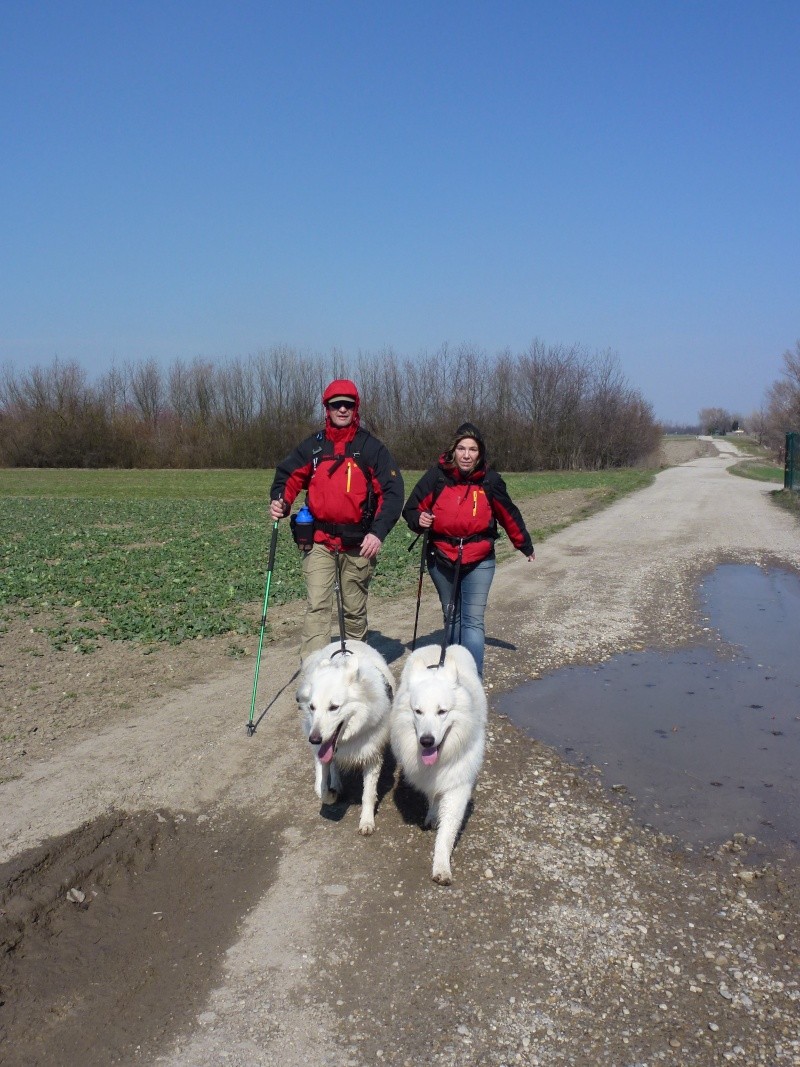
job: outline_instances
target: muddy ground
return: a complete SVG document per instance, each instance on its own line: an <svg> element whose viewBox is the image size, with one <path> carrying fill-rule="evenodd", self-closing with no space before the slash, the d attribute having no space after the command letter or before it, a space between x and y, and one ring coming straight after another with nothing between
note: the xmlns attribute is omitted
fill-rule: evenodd
<svg viewBox="0 0 800 1067"><path fill-rule="evenodd" d="M0 1063L331 1064L649 1064L800 1064L796 855L749 863L746 838L701 851L640 828L626 801L492 714L487 758L454 860L455 885L445 890L429 881L433 836L421 830L422 806L386 766L374 838L359 838L357 805L321 809L313 796L311 762L295 719L292 680L296 667L297 611L270 612L272 642L263 661L257 732L246 736L255 645L239 659L226 638L146 651L108 643L91 655L52 651L38 618L14 619L0 642L0 939ZM768 501L769 487L728 475L732 445L673 441L672 462L652 486L538 545L535 565L518 558L500 567L489 603L486 679L490 697L563 664L592 662L628 649L685 645L701 632L694 597L697 578L722 559L800 566L800 527ZM371 611L372 638L398 675L413 627L414 601L374 602ZM539 527L582 512L592 502L578 493L557 495L529 517ZM437 639L438 611L429 589L421 612L421 632Z"/></svg>

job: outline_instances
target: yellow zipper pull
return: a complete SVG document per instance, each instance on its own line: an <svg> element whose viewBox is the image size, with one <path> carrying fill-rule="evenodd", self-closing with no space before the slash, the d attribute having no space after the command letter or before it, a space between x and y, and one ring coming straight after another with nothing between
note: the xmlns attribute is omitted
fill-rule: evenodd
<svg viewBox="0 0 800 1067"><path fill-rule="evenodd" d="M473 509L472 513L473 517L476 516L477 512L478 493L477 490L473 490Z"/></svg>
<svg viewBox="0 0 800 1067"><path fill-rule="evenodd" d="M347 471L346 492L350 493L351 477L352 461L348 460L347 467Z"/></svg>

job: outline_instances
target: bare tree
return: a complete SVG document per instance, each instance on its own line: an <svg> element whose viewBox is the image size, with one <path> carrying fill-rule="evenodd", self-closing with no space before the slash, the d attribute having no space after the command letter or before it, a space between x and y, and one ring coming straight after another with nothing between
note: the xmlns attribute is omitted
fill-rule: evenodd
<svg viewBox="0 0 800 1067"><path fill-rule="evenodd" d="M723 434L728 432L732 427L733 417L728 410L720 407L710 407L699 410L698 417L702 431L707 434Z"/></svg>
<svg viewBox="0 0 800 1067"><path fill-rule="evenodd" d="M528 351L517 358L517 412L531 428L529 462L532 467L553 466L562 470L581 465L581 411L589 378L589 370L586 359L577 348L567 349L560 346L548 348L536 340Z"/></svg>
<svg viewBox="0 0 800 1067"><path fill-rule="evenodd" d="M232 432L240 432L246 429L253 420L256 412L256 389L252 361L243 364L240 360L234 360L221 368L218 373L219 402L226 426Z"/></svg>
<svg viewBox="0 0 800 1067"><path fill-rule="evenodd" d="M768 423L767 412L764 406L754 411L745 421L746 428L753 436L758 444L763 444L766 438L768 427Z"/></svg>
<svg viewBox="0 0 800 1067"><path fill-rule="evenodd" d="M793 390L800 394L800 339L795 344L794 350L787 350L783 355L784 367L782 373L789 382Z"/></svg>
<svg viewBox="0 0 800 1067"><path fill-rule="evenodd" d="M786 433L794 431L800 426L800 392L789 378L776 381L767 391L767 438L771 447L776 448L782 447Z"/></svg>
<svg viewBox="0 0 800 1067"><path fill-rule="evenodd" d="M97 388L97 395L104 407L109 418L116 419L126 408L128 404L128 381L125 373L113 363L111 369L100 377Z"/></svg>
<svg viewBox="0 0 800 1067"><path fill-rule="evenodd" d="M155 360L151 358L145 361L135 364L128 364L127 371L133 401L144 422L151 427L155 427L164 406L164 384L161 370Z"/></svg>
<svg viewBox="0 0 800 1067"><path fill-rule="evenodd" d="M170 367L167 378L167 396L170 410L180 428L190 422L192 410L191 389L191 372L186 363L181 359L176 359Z"/></svg>
<svg viewBox="0 0 800 1067"><path fill-rule="evenodd" d="M781 454L784 447L786 432L800 432L800 339L792 350L784 351L782 376L768 388L766 395L766 406L762 411L763 418L761 424L763 433L762 442L777 455Z"/></svg>

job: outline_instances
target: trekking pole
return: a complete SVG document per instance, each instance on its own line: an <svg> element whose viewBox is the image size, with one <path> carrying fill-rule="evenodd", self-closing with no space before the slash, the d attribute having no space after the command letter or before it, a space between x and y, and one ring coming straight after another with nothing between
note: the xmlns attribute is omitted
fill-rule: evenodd
<svg viewBox="0 0 800 1067"><path fill-rule="evenodd" d="M423 581L428 535L428 530L425 529L422 536L422 544L419 573L417 596L414 629L411 648L412 653L415 649L416 641L421 599L421 593Z"/></svg>
<svg viewBox="0 0 800 1067"><path fill-rule="evenodd" d="M278 520L273 523L267 568L266 583L260 627L260 631L249 719L247 725L248 736L252 736L255 732L256 727L254 721L254 717L260 665L266 622L268 601L272 574L276 552L278 533Z"/></svg>
<svg viewBox="0 0 800 1067"><path fill-rule="evenodd" d="M459 541L458 552L454 573L452 589L445 615L444 635L438 667L442 667L445 660L446 649L451 642L455 624L455 612L462 559L463 547L463 539Z"/></svg>
<svg viewBox="0 0 800 1067"><path fill-rule="evenodd" d="M334 553L335 572L334 585L336 596L341 648L333 654L348 654L345 641L345 634L344 615L340 581L340 550L335 548Z"/></svg>

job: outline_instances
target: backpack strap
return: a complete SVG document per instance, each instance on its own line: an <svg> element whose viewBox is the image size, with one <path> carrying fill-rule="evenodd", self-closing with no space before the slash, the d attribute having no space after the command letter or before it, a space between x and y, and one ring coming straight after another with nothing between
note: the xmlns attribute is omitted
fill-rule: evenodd
<svg viewBox="0 0 800 1067"><path fill-rule="evenodd" d="M361 447L367 436L367 431L360 427L352 441L346 442L344 455L336 458L329 475L330 477L346 458L352 458L363 474L368 485L371 481L373 471L365 464L361 452ZM325 431L321 430L315 436L315 444L312 449L312 477L322 459L334 456L333 443L325 435ZM359 446L357 450L353 447L357 442Z"/></svg>
<svg viewBox="0 0 800 1067"><path fill-rule="evenodd" d="M441 468L439 468L436 481L428 510L432 512L435 504L439 496L446 486L447 482Z"/></svg>
<svg viewBox="0 0 800 1067"><path fill-rule="evenodd" d="M312 448L312 453L311 457L312 465L312 473L311 478L315 474L320 461L322 459L325 440L325 434L324 430L319 430L315 436L315 442Z"/></svg>
<svg viewBox="0 0 800 1067"><path fill-rule="evenodd" d="M497 539L498 535L494 524L483 531L462 537L458 537L440 533L433 533L433 541L443 541L453 545L466 544L488 539Z"/></svg>

